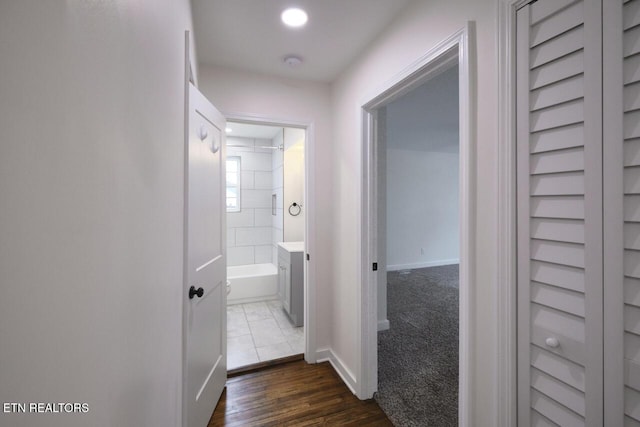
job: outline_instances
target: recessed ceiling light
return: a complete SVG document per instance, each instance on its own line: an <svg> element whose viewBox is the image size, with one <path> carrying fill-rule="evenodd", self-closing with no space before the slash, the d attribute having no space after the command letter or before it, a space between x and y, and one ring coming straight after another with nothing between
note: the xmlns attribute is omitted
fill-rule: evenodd
<svg viewBox="0 0 640 427"><path fill-rule="evenodd" d="M283 58L284 63L291 67L296 67L302 64L303 61L301 57L296 55L289 55Z"/></svg>
<svg viewBox="0 0 640 427"><path fill-rule="evenodd" d="M230 133L232 132L232 128L228 127L226 127L225 130L226 133Z"/></svg>
<svg viewBox="0 0 640 427"><path fill-rule="evenodd" d="M282 21L288 26L293 27L300 27L306 24L308 17L307 13L303 10L298 8L289 8L282 12L281 17Z"/></svg>

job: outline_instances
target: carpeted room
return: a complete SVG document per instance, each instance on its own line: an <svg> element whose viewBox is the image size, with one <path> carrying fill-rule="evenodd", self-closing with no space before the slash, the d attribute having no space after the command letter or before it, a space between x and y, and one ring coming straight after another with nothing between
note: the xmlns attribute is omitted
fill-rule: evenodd
<svg viewBox="0 0 640 427"><path fill-rule="evenodd" d="M387 307L391 328L378 334L378 391L375 398L379 405L396 426L458 426L458 394L458 264L409 270L392 271L388 272Z"/></svg>
<svg viewBox="0 0 640 427"><path fill-rule="evenodd" d="M459 331L459 265L460 250L459 195L460 151L459 138L458 67L454 66L387 105L380 115L384 121L381 142L377 152L379 160L378 186L380 193L378 202L385 207L379 210L378 232L385 247L380 247L382 270L386 272L386 308L389 329L378 332L378 391L375 398L383 410L396 426L458 426Z"/></svg>

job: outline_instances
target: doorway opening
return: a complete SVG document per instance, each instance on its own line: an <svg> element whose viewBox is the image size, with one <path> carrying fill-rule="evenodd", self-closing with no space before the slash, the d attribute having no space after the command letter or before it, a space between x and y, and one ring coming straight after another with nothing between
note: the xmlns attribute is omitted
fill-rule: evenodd
<svg viewBox="0 0 640 427"><path fill-rule="evenodd" d="M378 257L379 285L378 306L380 319L378 337L378 391L374 398L395 424L457 425L458 359L458 342L459 186L459 148L458 65L453 66L378 110L377 156L378 160Z"/></svg>
<svg viewBox="0 0 640 427"><path fill-rule="evenodd" d="M392 153L393 159L388 155L387 146L390 131L387 126L389 109L395 101L452 73L457 77L458 140L457 149L457 224L453 224L458 234L458 256L441 254L440 264L459 262L457 308L454 297L447 303L453 321L457 323L458 338L450 347L456 351L458 362L451 372L457 372L457 402L454 402L458 425L469 425L472 354L472 291L470 280L473 275L473 261L475 254L473 239L474 186L472 181L474 158L472 139L472 83L470 38L474 30L473 23L468 23L465 27L436 46L362 104L363 136L362 260L360 298L362 305L361 332L361 381L358 393L360 398L371 398L380 389L378 373L382 363L378 352L383 350L384 342L379 341L379 330L394 329L393 315L387 320L387 266L391 266L396 280L402 280L402 270L409 270L407 277L418 267L428 268L427 249L419 243L416 248L408 248L417 259L405 261L393 260L403 249L394 248L393 255L388 250L387 222L394 221L392 215L407 223L407 216L401 215L402 201L397 199L401 195L397 190L386 192L388 182L385 177L392 163L401 160L403 153ZM457 290L441 282L452 282L433 270L437 283L431 291L439 289L455 294ZM403 184L413 190L413 196L406 192L405 197L415 197L427 187L415 181ZM425 362L410 369L409 374L435 368ZM419 384L414 391L414 397L424 392ZM387 212L388 203L395 200L393 209ZM408 237L404 241L405 247L412 244ZM444 276L451 277L450 272L443 272ZM422 328L413 326L416 333ZM416 308L424 310L424 305ZM420 156L413 155L412 160Z"/></svg>
<svg viewBox="0 0 640 427"><path fill-rule="evenodd" d="M305 240L306 225L305 162L306 130L300 127L229 120L226 127L226 175L227 289L227 364L229 372L239 372L285 360L301 358L305 351L304 297L305 279Z"/></svg>

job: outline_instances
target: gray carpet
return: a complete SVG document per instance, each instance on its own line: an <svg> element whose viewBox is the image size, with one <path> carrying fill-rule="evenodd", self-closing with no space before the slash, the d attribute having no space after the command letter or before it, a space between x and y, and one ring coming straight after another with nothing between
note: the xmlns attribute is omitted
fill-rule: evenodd
<svg viewBox="0 0 640 427"><path fill-rule="evenodd" d="M444 266L392 272L388 272L388 317L392 328L378 333L378 391L374 397L395 426L441 427L458 425L458 288L459 284L458 265Z"/></svg>

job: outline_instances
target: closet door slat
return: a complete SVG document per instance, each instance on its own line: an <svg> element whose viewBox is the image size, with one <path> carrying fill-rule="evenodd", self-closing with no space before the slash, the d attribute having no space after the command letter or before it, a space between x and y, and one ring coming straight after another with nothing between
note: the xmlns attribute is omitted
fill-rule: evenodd
<svg viewBox="0 0 640 427"><path fill-rule="evenodd" d="M638 335L630 333L624 333L624 357L628 360L638 364L640 364L640 338Z"/></svg>
<svg viewBox="0 0 640 427"><path fill-rule="evenodd" d="M531 351L531 366L563 382L580 391L584 392L585 388L585 384L584 367L545 349L536 346L532 346Z"/></svg>
<svg viewBox="0 0 640 427"><path fill-rule="evenodd" d="M640 55L635 55L625 59L623 63L623 84L628 85L640 81Z"/></svg>
<svg viewBox="0 0 640 427"><path fill-rule="evenodd" d="M580 220L555 219L549 218L532 218L531 223L531 237L536 239L585 244L584 239L585 234L584 225L584 221Z"/></svg>
<svg viewBox="0 0 640 427"><path fill-rule="evenodd" d="M558 196L554 197L548 196L531 197L531 217L544 217L551 218L574 219L584 219L584 198L581 196Z"/></svg>
<svg viewBox="0 0 640 427"><path fill-rule="evenodd" d="M532 260L530 264L531 279L536 282L564 288L566 289L584 293L584 269L580 268L576 268L564 265L537 261Z"/></svg>
<svg viewBox="0 0 640 427"><path fill-rule="evenodd" d="M638 279L640 279L640 252L633 250L626 249L624 252L624 269L623 267L624 275L626 276Z"/></svg>
<svg viewBox="0 0 640 427"><path fill-rule="evenodd" d="M623 149L624 156L623 161L623 166L627 167L630 166L640 166L640 138L638 139L630 139L625 141Z"/></svg>
<svg viewBox="0 0 640 427"><path fill-rule="evenodd" d="M625 398L624 407L625 415L631 418L636 421L640 421L640 393L636 390L629 387L625 387Z"/></svg>
<svg viewBox="0 0 640 427"><path fill-rule="evenodd" d="M623 20L623 29L625 30L629 29L634 26L638 25L640 22L640 3L631 1L623 6L623 14L622 12Z"/></svg>
<svg viewBox="0 0 640 427"><path fill-rule="evenodd" d="M636 138L640 137L640 124L639 126L640 118L640 110L633 110L624 114L624 138L627 139Z"/></svg>
<svg viewBox="0 0 640 427"><path fill-rule="evenodd" d="M547 64L541 66L531 71L530 84L530 89L536 89L549 84L555 83L567 78L582 74L584 71L584 55L582 50L563 57Z"/></svg>
<svg viewBox="0 0 640 427"><path fill-rule="evenodd" d="M559 35L553 39L537 46L531 51L531 66L534 68L552 61L560 57L582 49L583 47L584 36L582 27L581 25L565 33Z"/></svg>
<svg viewBox="0 0 640 427"><path fill-rule="evenodd" d="M532 25L530 43L532 48L544 42L547 42L560 35L564 34L574 28L582 25L584 21L583 12L583 2L577 2L572 5L556 12L545 19ZM561 56L560 53L557 57Z"/></svg>
<svg viewBox="0 0 640 427"><path fill-rule="evenodd" d="M624 367L626 382L627 386L637 391L640 391L640 365L629 360L625 360Z"/></svg>
<svg viewBox="0 0 640 427"><path fill-rule="evenodd" d="M584 195L585 191L584 172L570 172L566 173L559 173L531 176L531 195L534 196L565 196Z"/></svg>
<svg viewBox="0 0 640 427"><path fill-rule="evenodd" d="M536 153L531 155L531 172L533 175L560 172L572 172L584 170L584 150L580 147L561 150L550 152Z"/></svg>
<svg viewBox="0 0 640 427"><path fill-rule="evenodd" d="M555 378L535 369L532 369L531 382L533 388L543 394L553 399L569 409L584 417L585 416L584 393L560 381Z"/></svg>
<svg viewBox="0 0 640 427"><path fill-rule="evenodd" d="M535 282L531 283L531 300L537 304L542 305L572 314L575 316L584 317L584 297L582 293L561 288L547 285Z"/></svg>
<svg viewBox="0 0 640 427"><path fill-rule="evenodd" d="M583 96L583 91L582 91L584 83L582 74L574 77L561 81L552 85L545 86L539 89L532 91L531 96L532 103L531 108L532 111L538 110L566 102L582 98Z"/></svg>
<svg viewBox="0 0 640 427"><path fill-rule="evenodd" d="M625 331L636 334L636 335L640 335L640 308L636 307L632 305L625 305L624 310L624 315Z"/></svg>
<svg viewBox="0 0 640 427"><path fill-rule="evenodd" d="M533 389L532 394L531 405L533 409L559 425L577 427L585 425L585 419L558 402L542 394Z"/></svg>
<svg viewBox="0 0 640 427"><path fill-rule="evenodd" d="M624 221L631 222L640 222L640 195L626 194L624 198Z"/></svg>
<svg viewBox="0 0 640 427"><path fill-rule="evenodd" d="M546 418L543 415L533 410L531 412L531 425L534 427L558 427L558 424L557 424Z"/></svg>
<svg viewBox="0 0 640 427"><path fill-rule="evenodd" d="M628 223L624 225L625 229L624 238L624 248L627 249L636 250L636 251L640 250L640 223Z"/></svg>
<svg viewBox="0 0 640 427"><path fill-rule="evenodd" d="M637 279L629 277L625 277L623 280L624 303L640 307L640 279Z"/></svg>
<svg viewBox="0 0 640 427"><path fill-rule="evenodd" d="M531 144L530 148L532 153L556 150L566 148L583 146L584 136L584 129L582 123L566 126L559 128L554 128L541 132L537 132L531 136Z"/></svg>
<svg viewBox="0 0 640 427"><path fill-rule="evenodd" d="M564 242L541 240L532 240L530 246L531 260L544 261L572 267L585 268L585 249L584 245Z"/></svg>
<svg viewBox="0 0 640 427"><path fill-rule="evenodd" d="M531 127L531 131L535 132L553 128L561 127L573 124L584 122L584 108L582 99L578 99L570 102L556 105L532 113L530 119Z"/></svg>
<svg viewBox="0 0 640 427"><path fill-rule="evenodd" d="M640 26L636 26L631 28L624 33L623 46L623 53L624 57L626 57L640 53Z"/></svg>
<svg viewBox="0 0 640 427"><path fill-rule="evenodd" d="M635 195L640 194L640 167L629 167L624 169L624 191L625 195Z"/></svg>
<svg viewBox="0 0 640 427"><path fill-rule="evenodd" d="M640 83L636 82L628 85L624 90L624 112L640 109Z"/></svg>
<svg viewBox="0 0 640 427"><path fill-rule="evenodd" d="M552 2L537 2L532 4L530 9L531 21L531 25L535 24L556 14L562 10L575 3L579 0L557 0Z"/></svg>

